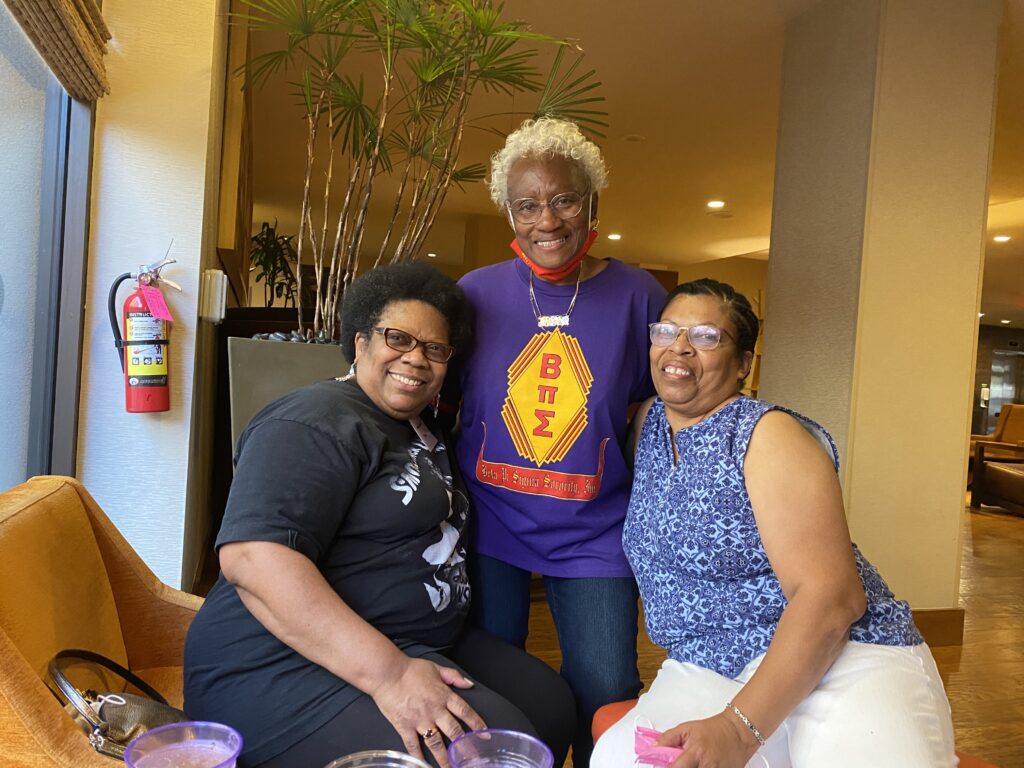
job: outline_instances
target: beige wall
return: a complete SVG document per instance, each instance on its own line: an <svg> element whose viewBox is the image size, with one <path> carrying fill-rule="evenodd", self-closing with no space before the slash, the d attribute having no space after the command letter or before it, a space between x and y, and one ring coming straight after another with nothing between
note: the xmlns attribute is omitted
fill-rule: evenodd
<svg viewBox="0 0 1024 768"><path fill-rule="evenodd" d="M852 534L898 594L917 608L953 608L958 603L960 542L992 127L1000 3L996 0L910 0L856 3L825 0L788 26L768 294L771 332L766 337L762 393L767 399L783 401L821 420L838 436L845 466L844 489Z"/></svg>
<svg viewBox="0 0 1024 768"><path fill-rule="evenodd" d="M213 372L212 329L196 320L201 269L215 264L214 185L223 81L223 4L217 0L190 0L186 14L178 4L105 0L104 13L113 34L107 66L112 92L97 103L77 474L137 551L162 580L174 586L190 581L200 548L205 508ZM162 414L127 414L124 409L123 381L106 316L106 293L115 276L161 258L173 240L169 256L178 260L164 274L182 286L183 293L164 292L175 319L170 350L171 410ZM119 305L129 290L123 286Z"/></svg>

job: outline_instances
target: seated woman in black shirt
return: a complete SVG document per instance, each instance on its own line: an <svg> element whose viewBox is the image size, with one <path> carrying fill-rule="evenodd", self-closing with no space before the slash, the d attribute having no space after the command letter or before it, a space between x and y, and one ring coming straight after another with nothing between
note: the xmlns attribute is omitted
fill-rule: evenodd
<svg viewBox="0 0 1024 768"><path fill-rule="evenodd" d="M273 768L322 766L334 758L360 750L395 749L447 766L445 741L484 725L537 733L563 762L574 727L574 701L557 673L525 653L464 624L470 597L463 546L469 506L427 407L439 391L452 355L469 342L468 308L460 289L440 272L420 263L373 269L351 284L344 303L342 323L345 354L354 361L350 375L296 390L268 406L253 419L239 440L234 479L217 545L222 573L190 628L185 651L185 709L192 718L224 722L240 730L246 742L240 765Z"/></svg>

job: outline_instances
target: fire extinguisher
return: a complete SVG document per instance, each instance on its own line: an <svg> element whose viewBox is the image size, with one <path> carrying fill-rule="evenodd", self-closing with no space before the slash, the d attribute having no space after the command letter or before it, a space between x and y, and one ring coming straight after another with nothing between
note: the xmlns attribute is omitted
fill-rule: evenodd
<svg viewBox="0 0 1024 768"><path fill-rule="evenodd" d="M169 334L172 318L157 284L162 283L180 292L181 287L160 275L161 269L176 260L164 259L147 266L140 266L138 273L123 273L114 280L108 295L108 315L124 377L126 411L130 413L161 412L169 410ZM121 283L129 279L137 279L137 287L123 303L123 334L115 312L116 293Z"/></svg>

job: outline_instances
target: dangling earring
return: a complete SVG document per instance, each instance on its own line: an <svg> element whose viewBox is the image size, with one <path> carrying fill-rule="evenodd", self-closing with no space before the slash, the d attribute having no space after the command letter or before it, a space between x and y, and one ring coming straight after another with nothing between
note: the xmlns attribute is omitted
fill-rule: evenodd
<svg viewBox="0 0 1024 768"><path fill-rule="evenodd" d="M356 363L354 360L350 365L349 371L345 376L341 378L341 381L348 381L356 376Z"/></svg>
<svg viewBox="0 0 1024 768"><path fill-rule="evenodd" d="M599 226L599 218L595 218L591 220L590 225L590 229L594 231L597 231Z"/></svg>

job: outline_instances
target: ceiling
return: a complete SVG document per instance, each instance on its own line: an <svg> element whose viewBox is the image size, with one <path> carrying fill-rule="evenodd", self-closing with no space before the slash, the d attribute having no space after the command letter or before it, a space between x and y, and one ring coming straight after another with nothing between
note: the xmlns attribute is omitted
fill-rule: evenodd
<svg viewBox="0 0 1024 768"><path fill-rule="evenodd" d="M529 20L534 31L572 37L586 52L585 66L598 70L610 125L601 144L609 169L609 187L600 200L601 233L621 233L621 241L601 240L596 254L661 268L734 256L767 259L785 18L817 0L639 0L630 4L599 4L589 0L509 0L505 15ZM982 309L986 325L1010 318L1012 327L1024 327L1024 97L1024 0L1004 0L998 94ZM255 220L280 218L282 231L296 231L305 155L305 126L283 83L254 93ZM461 236L449 234L470 214L495 215L484 185L471 185L464 191L451 189L430 250L444 251L448 241L461 259ZM499 138L486 130L469 130L459 163L484 162L498 148ZM473 102L475 115L531 108L532 102L522 95L520 104L486 95ZM727 208L714 213L705 206L712 199L725 200ZM522 117L509 117L501 130L512 130ZM1010 242L994 243L994 234L1010 234Z"/></svg>

